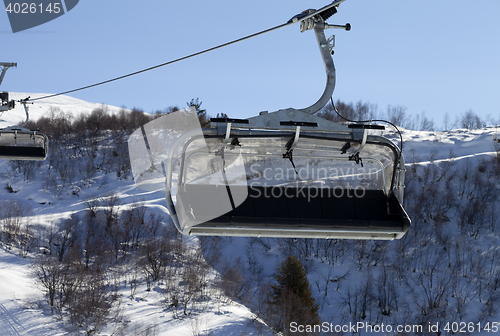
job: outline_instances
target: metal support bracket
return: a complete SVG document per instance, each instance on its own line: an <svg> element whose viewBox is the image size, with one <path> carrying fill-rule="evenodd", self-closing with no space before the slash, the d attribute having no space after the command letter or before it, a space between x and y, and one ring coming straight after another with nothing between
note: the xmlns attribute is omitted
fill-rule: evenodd
<svg viewBox="0 0 500 336"><path fill-rule="evenodd" d="M326 72L327 78L325 89L322 95L318 100L318 101L309 107L302 109L298 109L298 111L305 112L310 114L314 114L321 110L328 102L333 93L335 87L336 77L336 73L334 63L331 54L331 50L334 50L331 47L331 41L329 42L324 34L325 24L320 17L321 22L316 22L314 26L314 31L316 36L317 42L319 46Z"/></svg>
<svg viewBox="0 0 500 336"><path fill-rule="evenodd" d="M356 140L360 141L360 145L358 149L350 156L349 155L349 160L354 161L357 163L361 163L362 168L363 166L362 160L359 156L361 150L365 147L367 139L367 133L366 129L362 128L363 129L353 129L353 139Z"/></svg>
<svg viewBox="0 0 500 336"><path fill-rule="evenodd" d="M325 23L325 29L343 29L347 31L350 31L351 29L351 24L349 23L344 24L346 25L334 25Z"/></svg>
<svg viewBox="0 0 500 336"><path fill-rule="evenodd" d="M13 126L6 127L6 128L0 130L10 130L17 131L17 130L21 131L30 132L30 130L23 127L27 124L27 123L29 120L29 106L28 108L27 104L34 104L32 103L28 103L27 100L29 100L30 97L29 97L24 100L20 101L21 103L24 107L26 115L26 119L22 124Z"/></svg>
<svg viewBox="0 0 500 336"><path fill-rule="evenodd" d="M283 158L288 158L290 161L296 173L297 175L298 173L295 166L295 165L293 161L293 151L297 144L298 144L298 140L300 136L300 130L301 126L297 125L296 127L296 131L294 136L286 145L286 151L283 155Z"/></svg>
<svg viewBox="0 0 500 336"><path fill-rule="evenodd" d="M295 135L293 141L293 142L290 147L291 148L287 148L287 151L293 151L293 150L296 146L298 143L298 138L299 140L301 126L296 126L296 130Z"/></svg>
<svg viewBox="0 0 500 336"><path fill-rule="evenodd" d="M228 122L226 126L226 131L225 138L223 144L223 145L227 145L229 142L230 135L232 122Z"/></svg>
<svg viewBox="0 0 500 336"><path fill-rule="evenodd" d="M404 197L405 181L405 171L406 173L405 162L403 156L404 155L400 155L399 161L398 174L397 189L395 193L396 197L400 203L401 204L403 204Z"/></svg>
<svg viewBox="0 0 500 336"><path fill-rule="evenodd" d="M366 129L362 128L363 129L353 129L353 140L356 140L360 142L360 146L356 151L354 154L361 152L361 151L364 147L366 144L367 137L367 133Z"/></svg>

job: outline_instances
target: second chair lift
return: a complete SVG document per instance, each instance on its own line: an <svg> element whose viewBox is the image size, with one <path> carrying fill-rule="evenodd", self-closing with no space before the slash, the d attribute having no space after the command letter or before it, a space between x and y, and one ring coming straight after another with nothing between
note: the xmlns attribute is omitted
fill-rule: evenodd
<svg viewBox="0 0 500 336"><path fill-rule="evenodd" d="M18 126L10 126L0 130L0 159L23 160L44 160L48 152L48 140L47 136L39 132L28 129L24 127L29 119L29 114L26 100L20 102L24 107L26 115L26 119L24 123ZM15 100L9 100L9 92L0 92L0 114L15 108ZM18 65L15 63L10 63L0 62L2 69L0 76L0 85L7 70Z"/></svg>

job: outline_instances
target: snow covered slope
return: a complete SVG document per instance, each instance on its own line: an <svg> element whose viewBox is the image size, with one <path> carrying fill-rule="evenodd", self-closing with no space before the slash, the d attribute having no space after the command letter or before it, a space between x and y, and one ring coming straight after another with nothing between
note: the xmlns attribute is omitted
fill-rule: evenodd
<svg viewBox="0 0 500 336"><path fill-rule="evenodd" d="M492 156L496 153L495 143L495 139L500 138L500 129L496 127L487 127L482 129L474 130L458 129L446 132L431 132L404 130L403 138L404 140L404 152L406 162L418 162L422 163L427 162L424 158L432 157L435 162L451 158L456 161L461 159L485 156ZM393 141L398 141L394 137Z"/></svg>
<svg viewBox="0 0 500 336"><path fill-rule="evenodd" d="M107 197L113 195L119 198L119 209L126 209L141 201L151 212L163 215L168 224L163 192L144 192L135 188L133 180L99 172L84 185L77 181L72 186L79 185L77 194L68 184L58 196L48 190L44 178L36 177L28 182L13 173L8 160L0 160L0 228L7 209L1 205L13 201L21 205L25 223L49 227L71 217L88 210L87 200ZM124 328L122 335L172 335L185 336L210 334L215 335L271 335L267 327L246 307L235 302L230 303L208 302L206 311L189 317L177 318L165 307L163 291L155 284L149 292L145 283L141 281L133 292L123 285L118 292L122 299L119 321L104 328L98 335L117 335L117 329ZM21 258L19 250L0 242L0 335L24 335L43 336L76 334L75 330L58 320L57 315L51 315L40 291L35 285L33 277L29 275L31 262L37 253L30 253L27 258ZM50 114L55 109L70 113L74 116L104 107L110 113L117 113L121 108L86 102L66 96L60 96L40 101L30 107L31 120ZM24 120L24 109L18 105L15 110L7 111L0 119L0 128ZM13 93L10 98L18 99L30 96L34 98L43 94L33 94ZM48 160L36 168L40 172L47 172ZM185 243L189 245L198 245L197 238L188 238ZM217 274L212 270L209 276L215 278ZM82 166L71 169L81 170Z"/></svg>
<svg viewBox="0 0 500 336"><path fill-rule="evenodd" d="M53 317L45 315L41 310L36 309L35 299L39 294L38 290L33 286L33 279L27 275L29 268L30 260L22 258L0 247L0 335L5 336L32 335L48 336L63 335L67 334L60 323L53 319Z"/></svg>
<svg viewBox="0 0 500 336"><path fill-rule="evenodd" d="M146 285L142 283L137 286L136 295L131 295L130 289L122 288L119 292L123 299L122 321L119 325L127 326L124 335L169 335L182 336L203 335L209 331L214 335L226 336L253 335L271 335L266 326L262 324L248 308L236 303L218 305L212 301L209 306L221 306L189 318L175 318L167 311L162 303L164 297L159 288L154 288L150 291L146 291ZM143 201L147 207L158 213L165 213L164 192L144 192L137 189L131 180L119 181L102 176L97 177L93 186L82 189L78 196L68 196L56 197L44 191L43 180L26 183L22 181L8 182L6 161L0 161L0 201L23 200L23 205L32 214L27 218L29 222L48 226L68 218L73 214L80 213L88 209L85 201L91 198L108 197L111 193L120 199L120 207L124 209L138 201ZM27 258L20 257L16 249L9 251L6 246L0 244L0 335L22 335L45 336L74 334L67 327L46 312L51 311L45 306L45 313L38 307L43 300L41 292L35 288L35 280L28 275L32 255ZM111 335L117 326L112 323L98 335ZM10 182L16 193L9 193L3 186ZM197 238L189 238L193 243L197 244Z"/></svg>

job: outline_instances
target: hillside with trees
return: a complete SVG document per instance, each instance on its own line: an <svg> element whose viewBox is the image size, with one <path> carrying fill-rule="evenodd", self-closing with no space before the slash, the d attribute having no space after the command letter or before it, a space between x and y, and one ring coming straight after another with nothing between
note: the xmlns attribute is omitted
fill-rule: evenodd
<svg viewBox="0 0 500 336"><path fill-rule="evenodd" d="M45 132L52 141L47 161L10 161L1 163L0 232L1 249L30 260L29 272L40 294L29 304L63 322L69 333L128 335L180 335L253 335L290 334L290 322L313 325L341 326L362 321L367 326L409 326L413 329L396 335L442 335L455 333L453 328L436 333L427 327L438 322L444 329L448 323L473 323L473 328L465 329L464 335L478 335L478 327L493 329L493 324L500 321L500 147L497 130L470 110L454 121L444 120L446 131L437 131L435 123L424 115L410 117L402 106L390 106L382 112L368 102L352 104L337 101L335 105L343 117L354 120L385 119L402 126L406 163L405 207L412 220L412 227L403 239L389 242L379 241L205 237L201 238L183 237L174 229L165 207L162 192L144 193L134 188L128 156L127 141L130 133L154 118L179 109L175 106L150 116L137 109L108 113L104 107L75 117L67 111L57 110L27 126ZM146 302L160 319L155 321L136 316L134 308L147 315ZM196 107L203 123L210 118L197 99L187 104ZM323 118L341 122L329 104L321 113ZM400 138L393 130L384 134L397 142ZM328 334L351 335L341 329ZM223 320L227 313L235 319Z"/></svg>

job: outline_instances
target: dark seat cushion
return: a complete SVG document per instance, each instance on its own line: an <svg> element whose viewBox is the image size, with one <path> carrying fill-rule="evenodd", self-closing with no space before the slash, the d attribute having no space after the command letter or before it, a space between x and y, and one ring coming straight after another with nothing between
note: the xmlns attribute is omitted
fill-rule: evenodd
<svg viewBox="0 0 500 336"><path fill-rule="evenodd" d="M33 147L11 146L0 146L0 157L10 158L14 159L18 157L23 158L45 158L46 154L45 149L41 147Z"/></svg>
<svg viewBox="0 0 500 336"><path fill-rule="evenodd" d="M191 213L200 220L207 218L207 225L226 225L230 224L247 225L302 225L326 226L349 229L349 228L382 230L389 229L403 229L406 225L403 214L404 211L392 194L389 198L380 190L329 189L307 188L248 186L248 197L240 205L233 209L228 206L228 197L226 185L189 185L178 192L178 199L186 209L192 209ZM223 209L232 210L224 213Z"/></svg>

